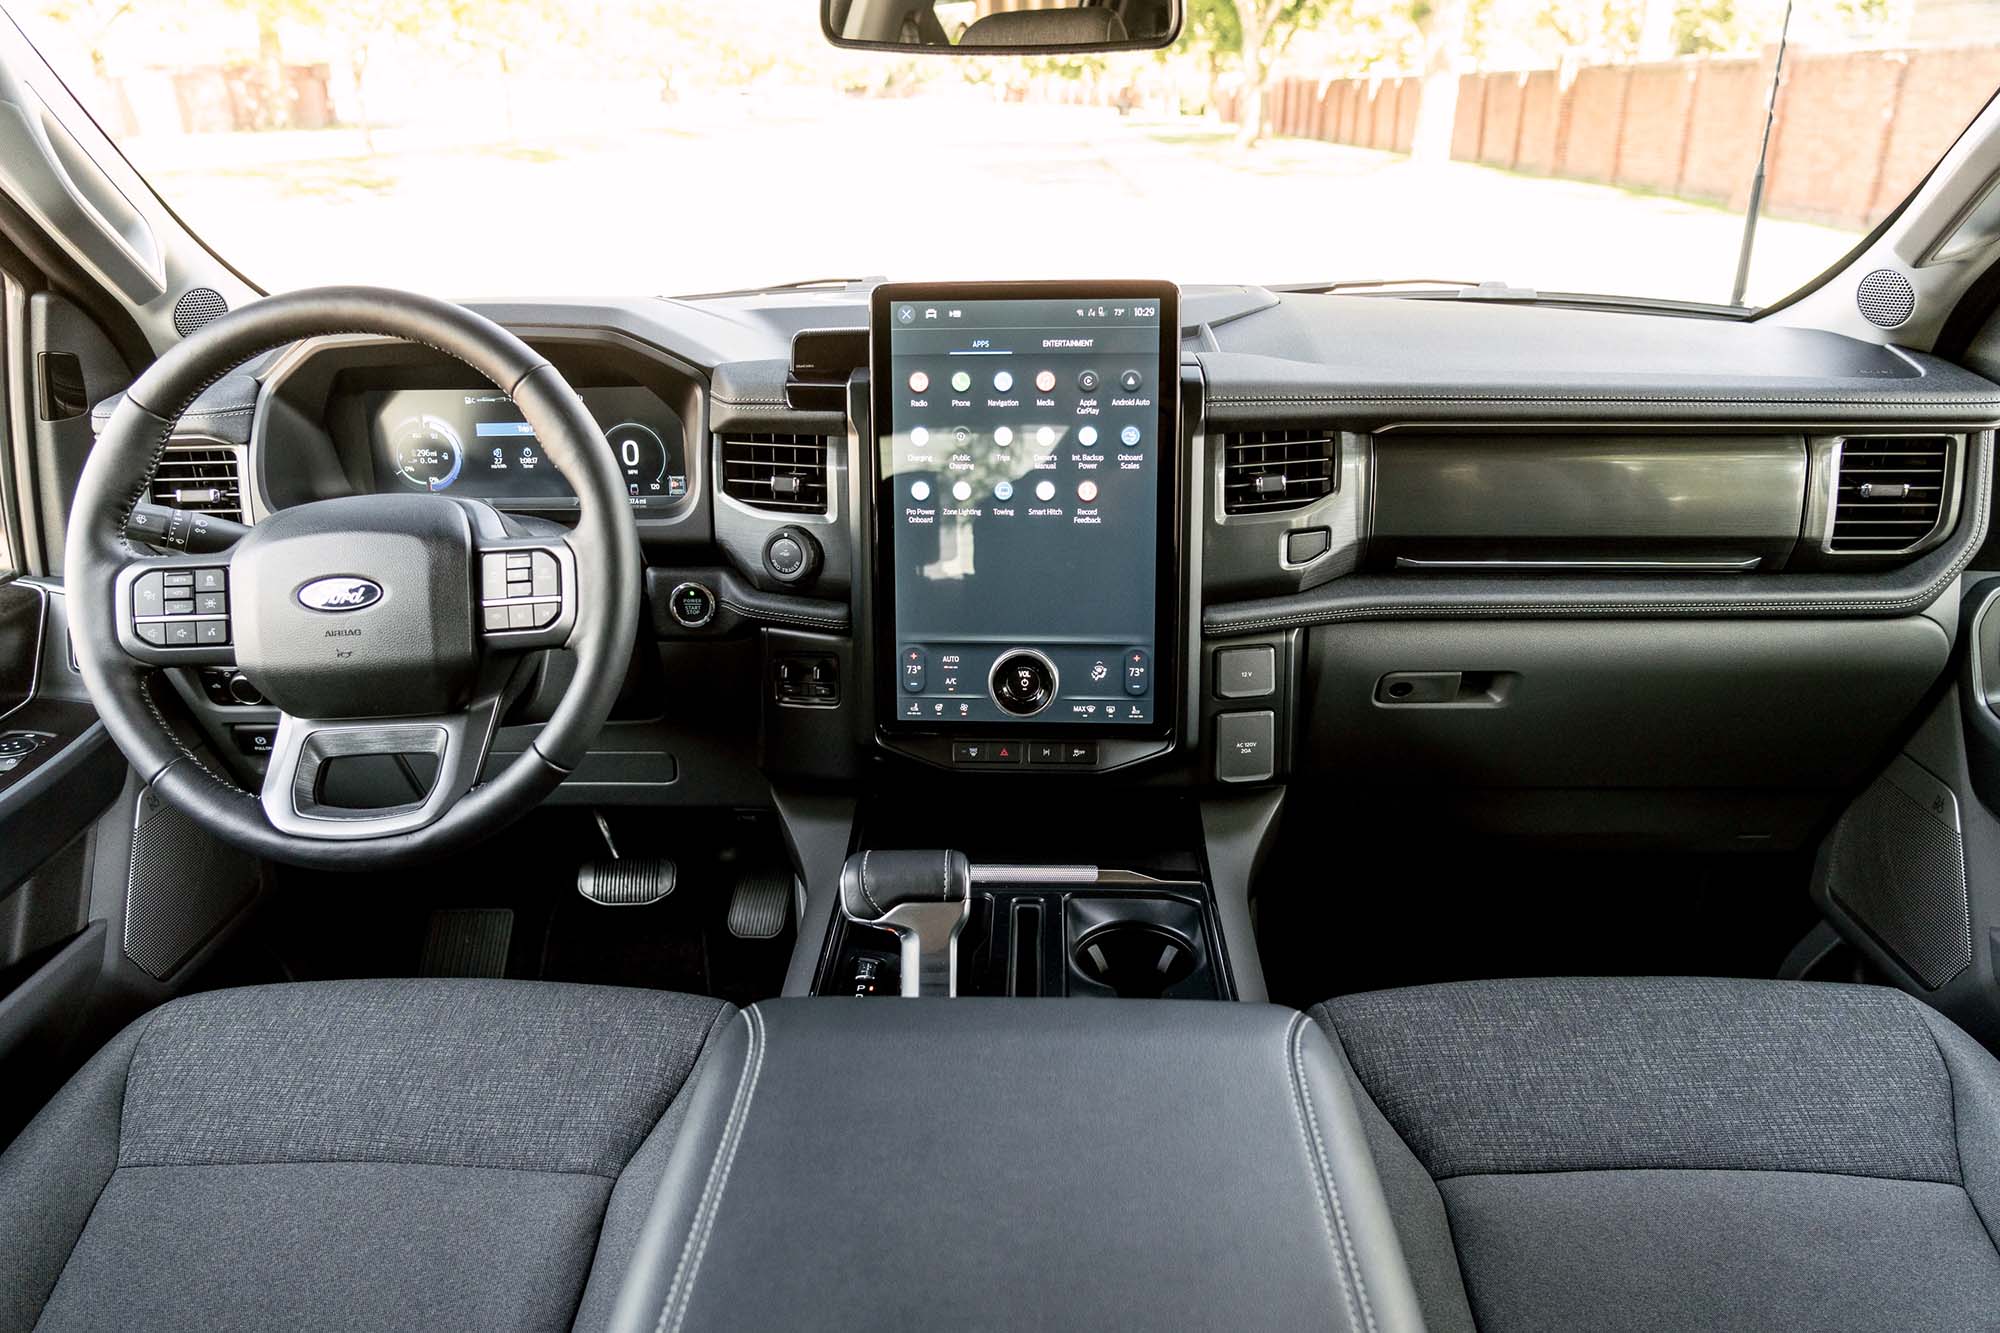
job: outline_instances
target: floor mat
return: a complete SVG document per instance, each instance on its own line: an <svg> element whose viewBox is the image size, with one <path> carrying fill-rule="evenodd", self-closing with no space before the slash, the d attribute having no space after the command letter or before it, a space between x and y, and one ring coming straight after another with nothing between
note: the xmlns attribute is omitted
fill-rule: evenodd
<svg viewBox="0 0 2000 1333"><path fill-rule="evenodd" d="M432 911L417 975L429 977L505 977L515 914L508 908L449 908Z"/></svg>

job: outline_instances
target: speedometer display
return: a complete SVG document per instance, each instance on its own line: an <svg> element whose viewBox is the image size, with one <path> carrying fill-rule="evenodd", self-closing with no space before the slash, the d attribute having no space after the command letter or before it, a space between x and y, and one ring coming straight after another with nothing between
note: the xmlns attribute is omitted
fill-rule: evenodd
<svg viewBox="0 0 2000 1333"><path fill-rule="evenodd" d="M555 509L575 507L574 490L547 456L531 424L508 396L490 388L482 390L417 389L386 391L371 395L367 409L382 489L442 492L488 500L508 507ZM604 428L606 444L633 509L673 508L689 495L687 460L681 419L655 392L641 386L592 386L579 391L587 409Z"/></svg>
<svg viewBox="0 0 2000 1333"><path fill-rule="evenodd" d="M395 428L392 437L395 472L402 481L415 488L433 492L444 491L457 480L463 467L463 446L461 438L451 425L437 416L427 414L408 418Z"/></svg>

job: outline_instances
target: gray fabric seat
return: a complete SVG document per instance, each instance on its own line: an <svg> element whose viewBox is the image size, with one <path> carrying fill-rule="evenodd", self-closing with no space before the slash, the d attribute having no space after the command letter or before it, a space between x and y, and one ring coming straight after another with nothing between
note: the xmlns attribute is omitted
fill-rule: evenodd
<svg viewBox="0 0 2000 1333"><path fill-rule="evenodd" d="M0 1159L0 1328L555 1330L603 1326L676 1129L677 1097L732 1008L717 1000L658 992L501 981L400 980L258 987L172 1001L142 1018L96 1054Z"/></svg>
<svg viewBox="0 0 2000 1333"><path fill-rule="evenodd" d="M1991 1328L2000 1322L2000 1063L1927 1005L1887 988L1708 979L1623 979L1469 983L1349 996L1314 1009L1365 1096L1361 1113L1432 1330L1804 1329L1893 1330Z"/></svg>

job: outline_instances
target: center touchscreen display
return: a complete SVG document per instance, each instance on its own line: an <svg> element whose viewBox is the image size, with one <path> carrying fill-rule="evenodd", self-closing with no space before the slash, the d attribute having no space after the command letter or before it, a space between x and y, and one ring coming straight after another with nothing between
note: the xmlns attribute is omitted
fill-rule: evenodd
<svg viewBox="0 0 2000 1333"><path fill-rule="evenodd" d="M885 287L876 293L874 368L878 418L877 537L891 623L880 646L895 657L883 715L899 725L954 729L1016 724L1153 732L1171 719L1161 654L1171 652L1176 559L1173 532L1178 362L1175 292L1165 285L1108 283L1095 286Z"/></svg>

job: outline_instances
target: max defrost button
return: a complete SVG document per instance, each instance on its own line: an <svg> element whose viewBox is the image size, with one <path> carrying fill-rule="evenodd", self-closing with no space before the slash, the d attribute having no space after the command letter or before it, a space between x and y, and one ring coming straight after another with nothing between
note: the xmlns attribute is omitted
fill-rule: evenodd
<svg viewBox="0 0 2000 1333"><path fill-rule="evenodd" d="M1255 782L1269 780L1275 773L1275 714L1269 711L1220 714L1215 720L1216 779L1222 782Z"/></svg>

